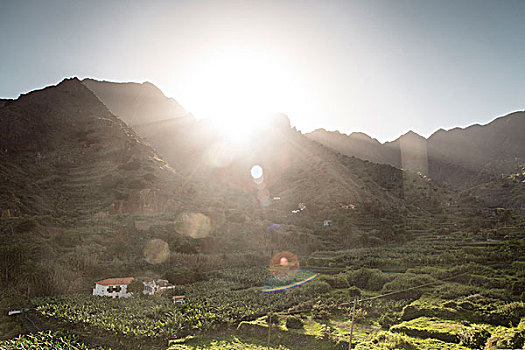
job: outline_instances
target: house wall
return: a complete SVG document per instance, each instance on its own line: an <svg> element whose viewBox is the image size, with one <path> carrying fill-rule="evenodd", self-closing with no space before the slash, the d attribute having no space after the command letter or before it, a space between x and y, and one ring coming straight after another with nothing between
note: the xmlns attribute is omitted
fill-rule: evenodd
<svg viewBox="0 0 525 350"><path fill-rule="evenodd" d="M122 285L108 286L97 284L93 290L93 295L101 296L105 296L115 298L127 298L132 296L132 294L127 292L127 285ZM111 286L113 288L117 287L121 287L119 292L114 291L110 293L108 290Z"/></svg>
<svg viewBox="0 0 525 350"><path fill-rule="evenodd" d="M148 295L152 295L155 293L155 289L156 285L154 281L150 282L143 282L144 287L143 294Z"/></svg>

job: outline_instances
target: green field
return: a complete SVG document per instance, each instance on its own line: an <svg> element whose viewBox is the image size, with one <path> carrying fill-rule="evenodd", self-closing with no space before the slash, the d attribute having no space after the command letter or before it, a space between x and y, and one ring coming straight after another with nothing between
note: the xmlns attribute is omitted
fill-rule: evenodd
<svg viewBox="0 0 525 350"><path fill-rule="evenodd" d="M35 314L47 325L56 329L67 328L82 334L96 344L124 348L135 342L145 349L151 346L174 349L262 349L267 347L268 314L272 313L271 349L313 349L347 347L350 332L352 301L357 297L353 342L354 349L482 349L522 349L525 337L524 270L525 239L486 243L465 238L433 240L422 238L404 245L330 252L320 252L309 257L310 269L331 266L332 274L320 274L312 281L292 289L274 293L262 293L261 287L270 275L268 269L261 267L225 269L209 273L202 281L178 286L174 293L185 293L188 302L175 306L164 296L123 299L109 299L80 294L35 299ZM104 345L104 336L116 340ZM486 262L480 265L480 256Z"/></svg>

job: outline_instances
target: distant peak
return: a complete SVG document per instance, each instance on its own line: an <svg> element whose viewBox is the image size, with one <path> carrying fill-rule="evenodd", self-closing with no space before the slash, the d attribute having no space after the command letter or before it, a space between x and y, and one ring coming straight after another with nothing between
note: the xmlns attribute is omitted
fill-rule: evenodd
<svg viewBox="0 0 525 350"><path fill-rule="evenodd" d="M360 139L372 139L372 137L371 137L365 133L361 132L353 132L348 136Z"/></svg>
<svg viewBox="0 0 525 350"><path fill-rule="evenodd" d="M287 129L291 128L291 125L289 117L285 114L281 113L277 113L277 114L272 115L270 123L274 126Z"/></svg>
<svg viewBox="0 0 525 350"><path fill-rule="evenodd" d="M408 131L399 138L414 138L425 139L424 137L418 134L411 130Z"/></svg>
<svg viewBox="0 0 525 350"><path fill-rule="evenodd" d="M326 133L328 133L328 131L326 129L322 128L318 128L314 130L306 134Z"/></svg>
<svg viewBox="0 0 525 350"><path fill-rule="evenodd" d="M162 91L154 84L148 81L146 81L142 83L142 86L149 89L154 90L163 95L164 95Z"/></svg>
<svg viewBox="0 0 525 350"><path fill-rule="evenodd" d="M64 78L62 82L72 81L79 82L81 81L77 78L79 77L71 77L69 78Z"/></svg>

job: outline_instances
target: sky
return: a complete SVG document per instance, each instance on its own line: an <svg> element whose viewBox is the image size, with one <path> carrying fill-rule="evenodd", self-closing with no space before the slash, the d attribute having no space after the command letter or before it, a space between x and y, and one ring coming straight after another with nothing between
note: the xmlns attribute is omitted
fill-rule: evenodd
<svg viewBox="0 0 525 350"><path fill-rule="evenodd" d="M525 0L455 0L269 1L157 1L93 1L74 0L50 1L0 0L0 97L15 98L20 94L57 83L66 77L92 78L115 81L153 82L168 96L174 98L198 118L225 118L229 115L254 121L270 113L281 112L288 115L292 124L305 133L320 128L345 132L363 132L383 142L392 140L411 130L427 137L440 128L464 127L475 123L486 124L497 117L525 108Z"/></svg>

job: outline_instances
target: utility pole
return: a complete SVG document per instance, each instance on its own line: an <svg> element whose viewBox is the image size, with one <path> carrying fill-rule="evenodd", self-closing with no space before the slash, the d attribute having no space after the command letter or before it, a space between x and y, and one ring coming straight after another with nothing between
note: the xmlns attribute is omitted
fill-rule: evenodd
<svg viewBox="0 0 525 350"><path fill-rule="evenodd" d="M272 316L271 312L269 312L268 317L268 332L267 345L267 349L269 350L270 348L270 343L271 327L272 325L271 320L271 316Z"/></svg>
<svg viewBox="0 0 525 350"><path fill-rule="evenodd" d="M351 324L351 328L349 338L349 350L353 349L352 348L352 341L353 335L354 321L356 306L357 298L354 298L352 315Z"/></svg>

